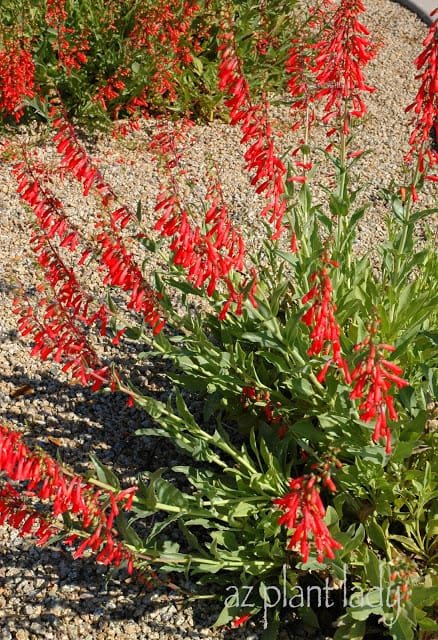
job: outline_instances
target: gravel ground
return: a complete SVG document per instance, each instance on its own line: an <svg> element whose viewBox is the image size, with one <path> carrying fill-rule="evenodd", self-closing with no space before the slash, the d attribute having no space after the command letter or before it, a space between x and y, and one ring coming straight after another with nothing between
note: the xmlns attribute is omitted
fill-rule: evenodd
<svg viewBox="0 0 438 640"><path fill-rule="evenodd" d="M94 396L77 385L68 384L56 366L29 358L29 342L17 334L16 319L11 310L15 287L22 280L31 296L34 284L32 264L23 239L28 237L27 218L15 192L16 185L7 165L0 166L0 245L2 253L0 268L0 422L24 431L29 441L42 446L51 454L58 454L78 471L89 469L89 452L116 469L129 484L138 470L178 463L179 459L155 440L135 438L133 432L148 423L148 417L135 409L127 408L119 394ZM133 581L120 576L108 581L107 569L82 560L73 561L68 553L61 548L43 550L33 547L30 539L20 538L14 529L0 526L0 640L55 639L137 639L228 638L227 630L212 632L209 627L220 609L204 604L187 606L176 597L165 592L148 592ZM368 98L369 114L358 130L357 146L371 148L375 151L360 167L361 178L369 182L366 194L375 203L362 223L358 252L369 251L383 235L386 207L378 197L378 187L402 176L401 158L407 149L407 119L403 108L411 102L416 90L412 61L418 53L427 29L414 15L388 0L366 0L368 27L386 44L368 70L368 80L379 89ZM142 201L145 216L150 215L158 189L158 172L145 150L150 134L150 125L146 122L141 131L119 142L102 135L85 141L91 154L101 159L100 169L123 201L135 208L138 200ZM256 226L259 203L249 189L242 165L238 133L226 125L216 123L194 128L195 142L187 158L187 170L197 176L203 176L213 157L219 166L225 194L235 217ZM17 133L15 142L32 143L40 158L49 163L55 151L46 143L44 131L28 129ZM83 201L79 192L69 188L68 193L61 193L63 200L85 226L93 215L92 205ZM309 632L292 620L282 632L282 640L309 637ZM145 369L136 371L154 391L160 392L160 372ZM260 638L261 628L248 625L245 629L235 631L230 638ZM287 108L274 110L279 123L287 123ZM438 238L438 221L430 221L430 231ZM286 146L294 142L287 133L281 141ZM122 351L118 355L127 361L131 360L131 353ZM431 191L423 204L432 203Z"/></svg>

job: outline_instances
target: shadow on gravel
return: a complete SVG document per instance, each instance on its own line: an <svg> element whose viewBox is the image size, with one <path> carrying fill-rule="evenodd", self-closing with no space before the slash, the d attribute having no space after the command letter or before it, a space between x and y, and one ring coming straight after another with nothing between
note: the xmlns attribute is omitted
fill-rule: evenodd
<svg viewBox="0 0 438 640"><path fill-rule="evenodd" d="M15 374L2 376L0 388L9 390L0 394L0 421L23 430L29 446L39 445L51 456L60 455L64 462L73 466L79 474L90 468L89 457L90 452L104 463L113 466L117 473L130 475L168 465L173 460L168 451L175 451L171 444L163 438L136 436L135 430L151 426L151 418L143 411L126 405L126 395L120 392L108 393L94 393L78 384L67 383L56 380L56 374L44 373L33 376L25 374L20 368ZM158 371L148 379L142 378L141 371L137 370L135 380L139 387L153 386L151 394L161 398L167 395L163 388L162 374ZM128 366L130 361L121 362L118 367Z"/></svg>
<svg viewBox="0 0 438 640"><path fill-rule="evenodd" d="M178 623L178 616L183 615L187 604L182 598L163 588L150 590L131 577L127 577L123 572L113 575L104 567L91 564L85 559L74 560L69 553L63 550L29 548L27 540L20 543L14 551L13 565L8 550L0 551L0 639L6 631L24 630L36 637L67 638L66 631L70 623L78 624L78 617L84 619L95 632L105 632L112 623L119 622L139 624L138 629L147 627L149 631L159 633L160 638L184 638L187 627L187 611L183 630ZM196 632L212 625L217 617L221 607L219 603L195 603L190 604L194 623L187 636L191 638L206 638L205 632L199 637ZM236 630L230 636L224 631L212 633L211 637L236 639ZM124 637L141 640L150 636L133 634Z"/></svg>

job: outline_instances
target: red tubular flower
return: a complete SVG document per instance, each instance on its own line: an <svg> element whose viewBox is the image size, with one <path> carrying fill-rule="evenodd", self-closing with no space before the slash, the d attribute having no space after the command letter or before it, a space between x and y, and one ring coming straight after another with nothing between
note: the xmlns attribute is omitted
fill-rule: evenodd
<svg viewBox="0 0 438 640"><path fill-rule="evenodd" d="M253 387L244 386L242 389L242 394L240 400L245 410L250 406L250 403L256 403L263 404L262 409L266 422L276 426L278 430L278 437L283 438L287 431L287 427L278 411L282 404L278 403L274 404L270 399L270 395L268 391L263 393L259 392Z"/></svg>
<svg viewBox="0 0 438 640"><path fill-rule="evenodd" d="M27 534L33 534L37 539L37 545L41 546L47 542L51 537L58 533L58 529L52 525L43 515L25 504L20 495L7 481L0 490L0 525L7 523L15 528L19 529L19 535L22 537Z"/></svg>
<svg viewBox="0 0 438 640"><path fill-rule="evenodd" d="M16 163L12 166L12 171L18 183L17 191L21 199L29 205L37 218L39 227L42 229L49 239L57 237L59 239L61 246L67 247L70 251L74 251L78 243L80 235L79 229L70 222L63 209L62 203L56 198L50 190L42 186L36 167L30 165L25 155L24 161Z"/></svg>
<svg viewBox="0 0 438 640"><path fill-rule="evenodd" d="M419 72L416 78L422 81L414 101L406 108L406 112L412 111L416 114L412 117L410 124L414 127L410 136L409 141L411 148L405 158L407 162L411 161L414 153L418 153L420 171L424 174L424 159L428 160L429 168L437 167L438 163L438 151L430 146L430 132L434 129L436 138L438 138L438 19L433 22L423 43L424 49L414 62ZM428 175L424 178L434 181L438 179L436 175Z"/></svg>
<svg viewBox="0 0 438 640"><path fill-rule="evenodd" d="M262 216L270 216L268 221L276 227L272 238L277 239L284 229L282 222L286 207L286 200L284 196L284 178L287 170L276 151L271 126L267 117L268 105L266 101L261 105L252 104L248 82L243 74L241 63L236 48L233 34L224 29L220 36L222 41L219 47L220 61L218 70L219 80L219 89L225 92L229 97L225 100L225 104L229 109L231 124L240 126L243 136L240 140L242 144L252 143L245 153L246 167L252 174L251 184L256 187L256 193L264 193L268 203L261 212Z"/></svg>
<svg viewBox="0 0 438 640"><path fill-rule="evenodd" d="M310 335L311 345L307 352L309 356L332 353L332 358L326 362L318 376L319 383L323 382L331 362L335 363L344 373L346 381L350 383L350 376L347 364L342 356L340 338L340 328L335 318L336 306L332 299L333 287L327 269L323 266L320 270L313 273L309 280L315 284L302 299L302 305L311 300L315 300L312 305L301 318L306 325L312 328ZM327 253L322 257L323 265L339 266L335 261L331 260Z"/></svg>
<svg viewBox="0 0 438 640"><path fill-rule="evenodd" d="M173 263L182 266L187 272L187 279L199 289L206 285L207 296L212 296L219 282L224 282L230 289L229 276L232 270L242 270L244 263L244 244L241 235L233 229L232 223L229 217L219 184L213 180L208 189L206 198L211 204L205 215L205 232L198 226L192 226L188 213L179 202L178 194L174 193L168 196L162 190L155 209L163 212L154 228L163 236L172 237L170 248L173 253ZM234 296L234 288L229 292Z"/></svg>
<svg viewBox="0 0 438 640"><path fill-rule="evenodd" d="M13 172L19 184L18 189L20 196L32 209L35 214L40 231L34 231L31 238L31 247L44 276L45 286L48 290L48 296L42 298L34 309L26 297L14 302L14 312L21 316L18 325L22 335L32 334L35 342L31 355L39 355L44 361L51 355L56 362L62 362L64 371L70 370L72 375L84 384L91 382L94 390L111 381L109 367L103 367L90 342L85 329L99 322L101 326L100 332L103 336L111 313L103 304L98 310L92 310L93 299L80 285L73 270L67 267L53 241L58 238L60 246L74 253L81 237L79 229L71 225L64 212L61 204L48 189L41 186L35 167L30 166L25 157L25 161L14 165ZM80 264L90 249L86 249L81 255Z"/></svg>
<svg viewBox="0 0 438 640"><path fill-rule="evenodd" d="M240 617L236 618L232 621L232 627L235 628L236 628L243 625L244 624L250 619L251 615L252 614L245 614Z"/></svg>
<svg viewBox="0 0 438 640"><path fill-rule="evenodd" d="M278 522L285 525L294 532L288 544L289 549L297 550L300 554L304 563L308 561L310 550L313 545L316 549L318 562L323 562L324 556L330 559L334 559L334 549L341 549L342 545L332 538L324 520L326 513L320 497L317 482L320 478L312 474L289 480L290 491L286 496L273 500L274 504L285 512L280 518ZM310 531L313 537L309 540L308 535Z"/></svg>
<svg viewBox="0 0 438 640"><path fill-rule="evenodd" d="M355 347L355 351L368 351L367 355L358 364L351 375L354 386L350 394L351 399L363 399L359 406L360 418L367 423L375 420L375 426L372 438L375 443L384 438L386 442L386 453L391 454L391 434L387 419L387 413L391 420L398 421L398 416L394 406L394 397L388 393L394 384L398 389L408 385L407 381L401 378L402 370L398 365L387 360L384 355L384 351L395 351L394 347L381 343L375 344L373 337L377 330L375 325L369 327L370 335Z"/></svg>
<svg viewBox="0 0 438 640"><path fill-rule="evenodd" d="M377 48L373 45L368 37L370 32L358 21L358 15L366 11L361 0L340 0L339 4L335 6L330 2L326 2L327 11L325 17L325 24L320 42L315 44L316 56L312 70L315 75L315 82L321 88L314 94L314 101L325 99L323 122L329 122L333 117L343 122L343 133L347 134L349 130L349 122L351 117L361 118L367 111L366 107L361 96L362 92L374 92L374 88L366 84L362 68L376 55Z"/></svg>
<svg viewBox="0 0 438 640"><path fill-rule="evenodd" d="M124 206L111 211L106 221L103 212L95 224L99 229L95 248L88 242L84 250L82 232L68 220L61 203L43 183L40 167L31 164L25 155L24 161L14 165L13 172L18 182L18 191L21 198L33 209L39 229L32 234L31 243L36 259L41 267L48 293L34 310L26 297L15 302L15 313L20 314L19 329L23 335L32 334L35 342L32 353L45 360L51 355L56 362L63 362L63 371L68 371L83 384L91 383L94 391L109 383L114 387L115 381L109 368L102 365L90 341L88 328L99 325L100 335L105 335L108 322L112 314L104 304L97 309L93 298L80 284L73 269L67 266L61 255L61 247L73 253L79 248L81 252L77 266L83 265L90 254L100 255L101 269L105 268L108 272L103 283L120 287L129 294L128 307L140 313L156 334L160 331L164 323L160 307L160 295L149 287L133 257L124 246L120 232L130 221L133 216ZM84 184L84 195L94 186L107 205L115 198L112 190L89 159L84 149L78 144L71 125L60 117L57 121L59 129L56 139L65 167L77 179ZM120 331L115 340L120 339Z"/></svg>
<svg viewBox="0 0 438 640"><path fill-rule="evenodd" d="M86 482L79 476L73 476L46 454L32 452L22 441L21 434L11 431L6 427L0 425L0 468L13 482L27 482L25 493L28 499L53 500L53 512L55 517L68 512L77 516L77 525L82 527L82 542L73 554L75 558L82 556L86 549L97 551L101 549L99 560L105 564L113 563L118 566L125 559L130 567L133 562L132 553L119 542L114 541L118 534L113 529L113 522L121 507L126 510L131 503L137 487L131 487L116 494L110 491L96 491L91 483ZM38 538L38 544L42 545L52 536L59 531L60 527L50 523L40 512L24 503L20 495L7 481L0 491L0 524L6 522L20 531L20 536L30 532ZM70 542L77 538L75 534L70 538Z"/></svg>

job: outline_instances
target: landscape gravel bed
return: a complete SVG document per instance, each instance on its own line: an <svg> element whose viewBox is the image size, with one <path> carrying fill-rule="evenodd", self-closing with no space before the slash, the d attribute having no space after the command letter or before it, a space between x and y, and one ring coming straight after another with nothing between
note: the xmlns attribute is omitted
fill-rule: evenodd
<svg viewBox="0 0 438 640"><path fill-rule="evenodd" d="M121 394L95 394L67 380L56 365L31 359L28 340L19 336L11 304L18 286L24 285L30 296L36 283L27 243L29 235L28 217L16 193L16 183L6 162L0 168L0 422L24 432L28 440L60 458L80 472L90 468L90 452L117 471L128 485L139 471L179 463L179 455L156 439L134 437L135 430L148 424L148 417L136 409L127 407ZM64 548L39 549L8 526L0 527L0 640L65 639L179 640L185 638L259 638L263 629L250 623L243 629L213 631L209 628L220 610L220 604L184 603L177 595L161 590L152 592L124 575L111 576L106 568L84 559L74 561ZM357 176L368 185L363 196L374 203L361 223L357 252L371 251L383 236L387 206L379 194L379 188L403 177L402 157L407 150L409 116L403 112L416 93L414 61L428 28L413 14L389 0L366 0L367 13L364 20L377 39L385 44L369 67L367 78L378 90L367 98L369 113L357 131L356 145L374 150L360 165ZM256 238L260 202L249 187L243 164L238 132L222 122L196 126L192 131L196 141L187 152L187 170L202 181L213 159L219 169L224 192L234 218L248 227L247 239ZM152 225L154 201L159 188L159 173L146 148L151 135L151 123L145 121L140 131L120 141L101 134L86 138L87 150L99 160L101 170L121 199L135 210L138 200L142 201L144 223ZM55 153L42 127L27 127L14 134L14 143L30 144L44 161L51 162ZM66 183L60 192L68 210L85 225L96 210ZM161 372L137 365L134 374L156 394L165 391ZM311 632L292 619L281 635L282 640L324 636ZM287 105L272 109L279 126L288 125ZM428 221L428 233L438 239L438 221L436 217ZM285 148L297 142L287 131L279 142ZM128 364L132 362L132 352L120 350L117 355ZM435 202L431 189L423 196L425 206ZM418 228L419 237L424 237L426 229Z"/></svg>

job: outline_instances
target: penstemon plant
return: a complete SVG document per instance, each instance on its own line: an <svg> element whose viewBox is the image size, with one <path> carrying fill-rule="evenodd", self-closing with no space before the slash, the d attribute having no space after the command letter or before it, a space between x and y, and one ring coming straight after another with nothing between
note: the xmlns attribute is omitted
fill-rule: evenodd
<svg viewBox="0 0 438 640"><path fill-rule="evenodd" d="M432 464L437 452L437 435L432 426L438 387L438 258L432 246L417 247L415 224L438 210L418 210L423 183L437 183L438 153L430 143L430 129L438 125L437 21L431 27L416 65L421 83L414 103L407 108L413 113L406 184L384 194L392 208L385 243L379 247L380 265L353 252L356 228L366 209L352 183L352 169L362 157L354 148L353 124L367 112L363 94L375 90L365 83L364 68L377 51L359 17L364 10L361 0L323 1L291 41L286 64L292 125L302 136L288 162L278 154L267 98L252 91L236 44L233 12L223 11L219 28L219 82L231 125L241 129L247 171L255 191L266 199L260 213L266 233L255 256L245 248L245 232L234 225L217 175L213 170L198 210L186 195L183 157L190 124L161 122L150 145L163 171L154 231L143 227L140 205L136 214L122 204L83 148L59 98L51 100L50 115L62 177L80 183L85 197L94 196L101 205L92 236L73 223L45 179L44 169L25 153L13 160L19 195L34 214L31 244L41 277L43 294L37 306L21 295L15 306L21 332L34 337L33 355L52 358L84 384L126 392L127 400L149 414L154 424L136 433L168 438L191 461L173 468L141 473L137 485L122 490L116 476L93 457L97 477L80 478L41 452L32 452L16 433L2 427L0 466L5 478L0 496L1 520L45 542L63 540L74 547L75 558L91 549L98 562L124 564L151 585L170 583L169 573L189 576L198 597L221 599L223 607L215 625L238 627L250 619L259 622L265 638L274 638L291 613L313 627L328 625L336 640L364 637L373 632L400 640L438 629L432 615L438 596L438 475ZM173 391L165 402L135 387L126 372L100 360L94 341L98 333L116 345L126 339L145 346L141 358L168 360ZM315 203L311 193L315 172L310 136L319 111L329 139L324 155L334 168L335 180L324 203ZM96 271L109 293L104 303L97 300L85 286L90 269ZM190 407L191 393L205 400L202 413ZM161 257L164 265L147 278L149 264ZM179 541L167 533L178 525ZM144 260L131 248L134 239ZM19 156L10 146L4 153Z"/></svg>

